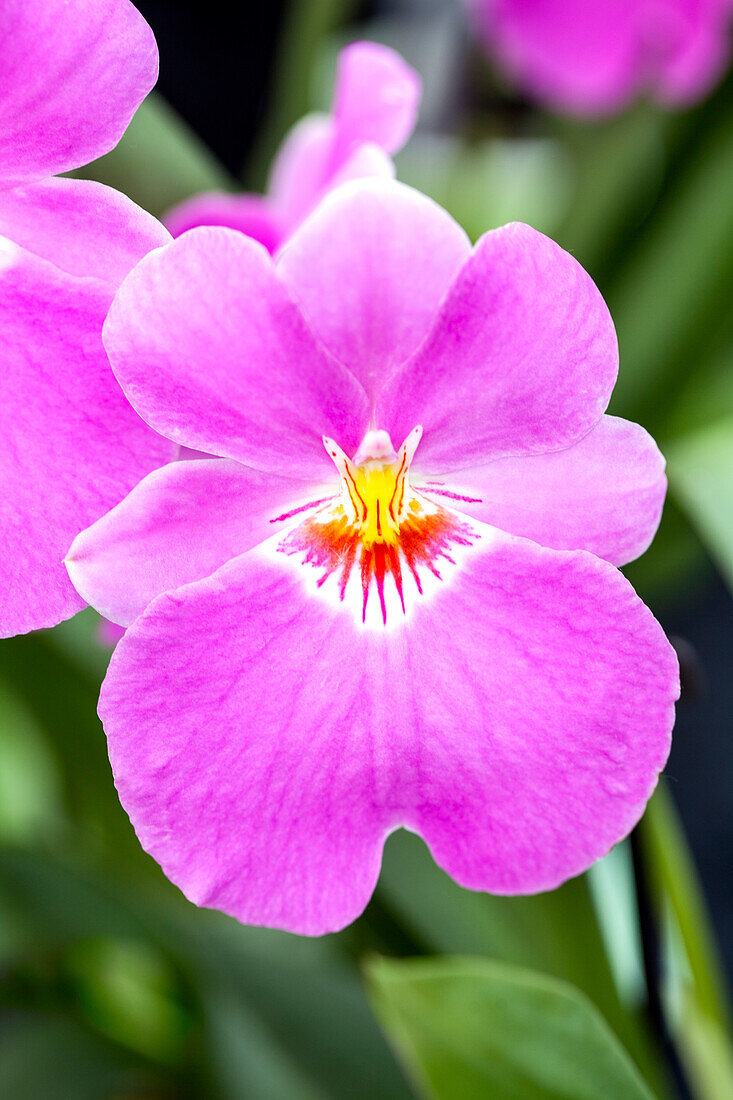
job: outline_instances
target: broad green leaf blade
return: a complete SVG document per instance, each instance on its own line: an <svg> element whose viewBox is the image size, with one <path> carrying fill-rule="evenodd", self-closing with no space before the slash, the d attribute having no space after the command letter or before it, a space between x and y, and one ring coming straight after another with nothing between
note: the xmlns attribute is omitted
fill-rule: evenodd
<svg viewBox="0 0 733 1100"><path fill-rule="evenodd" d="M72 174L79 177L98 180L123 192L145 209L159 217L171 206L196 193L209 190L232 190L236 185L226 171L194 132L162 97L153 93L142 104L117 147L103 157Z"/></svg>
<svg viewBox="0 0 733 1100"><path fill-rule="evenodd" d="M727 417L669 444L666 448L670 486L678 502L685 511L731 586L733 586L733 417Z"/></svg>
<svg viewBox="0 0 733 1100"><path fill-rule="evenodd" d="M587 881L583 876L569 881L555 891L528 897L500 897L462 889L435 865L425 845L414 835L401 830L388 839L378 891L381 899L417 943L430 953L483 955L542 972L575 985L590 998L631 1053L648 1081L656 1089L660 1084L656 1054L641 1013L621 1006L605 950Z"/></svg>
<svg viewBox="0 0 733 1100"><path fill-rule="evenodd" d="M536 973L488 960L446 958L409 960L377 960L369 966L367 975L374 1009L385 1030L428 1096L441 1100L517 1100L600 1100L650 1100L651 1093L592 1003L574 987Z"/></svg>
<svg viewBox="0 0 733 1100"><path fill-rule="evenodd" d="M665 140L674 123L673 116L649 103L639 103L629 110L605 120L594 120L593 124L568 118L551 118L549 124L566 149L572 152L576 177L574 191L566 219L556 235L559 242L570 251L595 275L608 264L609 255L616 251L642 210L650 206L663 187L665 163Z"/></svg>

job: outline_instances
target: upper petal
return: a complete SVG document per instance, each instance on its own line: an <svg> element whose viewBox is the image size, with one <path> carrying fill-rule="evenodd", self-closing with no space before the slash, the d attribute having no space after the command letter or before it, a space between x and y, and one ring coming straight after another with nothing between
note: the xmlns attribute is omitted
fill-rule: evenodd
<svg viewBox="0 0 733 1100"><path fill-rule="evenodd" d="M322 444L323 433L339 439L347 449L356 450L368 420L366 396L356 380L318 344L280 280L264 247L236 231L216 227L195 229L143 259L122 284L105 323L104 340L114 370L133 406L154 428L180 444L212 454L233 457L252 467L306 480L319 479L331 468Z"/></svg>
<svg viewBox="0 0 733 1100"><path fill-rule="evenodd" d="M335 124L335 138L334 161L340 163L359 144L367 142L380 146L386 153L393 154L400 150L414 130L423 85L419 76L396 51L375 42L359 41L344 48L339 55L332 111Z"/></svg>
<svg viewBox="0 0 733 1100"><path fill-rule="evenodd" d="M427 484L423 488L437 500L455 504L458 509L489 524L557 550L584 549L620 567L646 551L659 525L667 486L664 459L654 441L641 426L606 414L594 429L570 448L549 454L502 459L453 474L447 482ZM422 490L417 469L413 481Z"/></svg>
<svg viewBox="0 0 733 1100"><path fill-rule="evenodd" d="M333 145L333 121L329 116L319 113L313 113L300 120L286 136L272 165L268 183L268 195L276 207L287 233L291 233L317 202L326 181L327 171Z"/></svg>
<svg viewBox="0 0 733 1100"><path fill-rule="evenodd" d="M0 7L0 40L3 44L3 62L0 74L0 180L3 186L15 185L81 166L110 150L118 142L138 106L157 81L158 55L153 33L130 0L5 0Z"/></svg>
<svg viewBox="0 0 733 1100"><path fill-rule="evenodd" d="M421 89L420 77L395 51L375 43L359 42L346 47L339 56L332 113L306 115L287 135L272 166L268 190L288 235L292 233L325 193L348 179L392 175L394 170L388 154L397 151L408 138L415 124Z"/></svg>
<svg viewBox="0 0 733 1100"><path fill-rule="evenodd" d="M3 544L4 581L0 598L0 635L5 636L55 624L84 606L71 584L61 561L74 535L113 507L147 473L170 458L173 446L150 430L130 408L112 374L101 341L101 328L110 300L109 290L99 282L74 278L11 243L0 241L0 341L2 348L0 379L0 533Z"/></svg>
<svg viewBox="0 0 733 1100"><path fill-rule="evenodd" d="M170 235L160 222L119 192L97 182L63 178L52 178L37 183L0 192L0 234L73 275L96 278L116 287L135 264L151 250L170 242Z"/></svg>
<svg viewBox="0 0 733 1100"><path fill-rule="evenodd" d="M458 274L425 341L391 380L379 408L378 422L396 439L403 439L417 423L425 427L420 449L421 468L436 474L485 463L495 458L563 449L580 439L597 423L607 405L618 371L618 349L615 331L607 306L592 280L576 260L546 236L519 222L485 234Z"/></svg>
<svg viewBox="0 0 733 1100"><path fill-rule="evenodd" d="M467 235L445 211L421 193L394 181L374 179L348 183L327 197L287 243L277 259L278 271L300 302L309 320L328 349L356 375L372 398L398 365L414 351L429 329L441 301L471 249Z"/></svg>
<svg viewBox="0 0 733 1100"><path fill-rule="evenodd" d="M283 225L274 203L267 197L254 194L237 195L220 192L207 192L195 196L172 208L164 217L165 224L172 235L176 237L189 230L200 226L223 226L235 229L258 241L271 253L275 252L283 237Z"/></svg>
<svg viewBox="0 0 733 1100"><path fill-rule="evenodd" d="M303 483L252 470L225 458L173 462L145 477L120 504L76 537L66 557L66 565L75 588L86 601L107 618L127 627L157 595L208 575L230 560L272 535L279 517L301 505L328 494L329 490L317 486L305 499Z"/></svg>
<svg viewBox="0 0 733 1100"><path fill-rule="evenodd" d="M313 934L338 929L361 912L375 883L384 836L401 823L423 834L438 860L458 881L475 889L521 893L553 887L607 852L637 822L666 758L678 684L676 659L658 624L617 570L586 553L562 554L490 531L476 552L430 599L414 602L414 615L395 631L366 630L343 605L332 606L302 582L298 567L259 548L228 564L214 576L157 598L131 628L113 658L100 701L118 792L144 846L193 901L223 909L243 921Z"/></svg>

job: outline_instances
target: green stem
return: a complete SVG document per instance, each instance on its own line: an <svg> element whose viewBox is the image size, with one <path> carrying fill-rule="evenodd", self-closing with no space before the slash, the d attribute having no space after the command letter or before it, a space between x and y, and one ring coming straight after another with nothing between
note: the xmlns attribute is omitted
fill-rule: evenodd
<svg viewBox="0 0 733 1100"><path fill-rule="evenodd" d="M731 1013L723 978L722 966L691 855L672 801L666 789L660 784L640 825L641 839L645 849L660 916L670 913L674 920L686 958L690 979L683 987L680 1010L671 1021L671 1027L694 1094L702 1100L722 1100L733 1095L733 1047L731 1043Z"/></svg>

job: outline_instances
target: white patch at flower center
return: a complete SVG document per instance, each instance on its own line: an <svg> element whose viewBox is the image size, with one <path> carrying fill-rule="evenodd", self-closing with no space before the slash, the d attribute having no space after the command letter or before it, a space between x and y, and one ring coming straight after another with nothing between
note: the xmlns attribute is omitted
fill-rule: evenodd
<svg viewBox="0 0 733 1100"><path fill-rule="evenodd" d="M410 485L410 467L423 431L418 427L413 430L396 453L385 431L369 431L351 461L335 441L324 436L324 445L339 473L341 481L339 496L324 503L277 542L276 551L287 556L304 571L304 579L313 593L351 608L365 627L379 629L397 627L419 598L425 598L459 566L459 557L481 538L480 525L443 507Z"/></svg>

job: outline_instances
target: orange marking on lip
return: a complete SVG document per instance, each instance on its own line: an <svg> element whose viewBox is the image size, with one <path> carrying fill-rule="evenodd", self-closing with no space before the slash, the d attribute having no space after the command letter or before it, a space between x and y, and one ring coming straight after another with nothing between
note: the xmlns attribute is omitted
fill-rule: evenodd
<svg viewBox="0 0 733 1100"><path fill-rule="evenodd" d="M447 511L440 508L430 513L412 509L400 526L396 540L364 541L358 527L350 524L344 514L319 522L318 516L311 517L289 534L280 546L281 551L291 555L305 552L304 562L323 571L317 582L319 587L333 574L339 575L339 597L344 601L346 588L358 558L363 597L362 608L362 622L365 618L372 586L377 590L383 622L387 622L387 607L385 597L386 577L392 577L404 614L405 610L402 564L403 559L413 577L420 594L423 590L419 571L426 568L437 578L442 579L436 564L440 559L454 561L449 552L451 545L470 546L474 538L469 527Z"/></svg>

